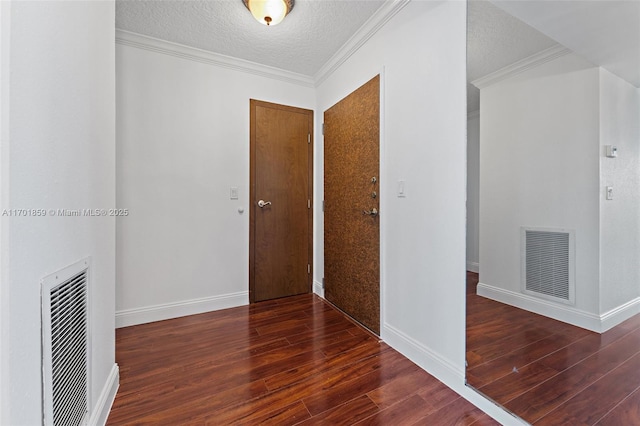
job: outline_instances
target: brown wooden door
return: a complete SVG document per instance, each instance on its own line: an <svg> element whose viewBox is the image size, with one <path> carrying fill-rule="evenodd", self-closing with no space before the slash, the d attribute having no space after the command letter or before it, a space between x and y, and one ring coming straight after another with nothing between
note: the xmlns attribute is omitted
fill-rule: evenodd
<svg viewBox="0 0 640 426"><path fill-rule="evenodd" d="M379 217L363 211L379 210L379 118L380 78L378 75L335 105L324 112L324 159L325 163L324 182L325 211L324 220L325 298L375 333L380 334L379 231Z"/></svg>
<svg viewBox="0 0 640 426"><path fill-rule="evenodd" d="M250 175L250 281L250 301L254 302L310 292L311 286L312 240L312 181L313 111L252 100L250 104ZM262 207L258 205L261 199L266 203Z"/></svg>

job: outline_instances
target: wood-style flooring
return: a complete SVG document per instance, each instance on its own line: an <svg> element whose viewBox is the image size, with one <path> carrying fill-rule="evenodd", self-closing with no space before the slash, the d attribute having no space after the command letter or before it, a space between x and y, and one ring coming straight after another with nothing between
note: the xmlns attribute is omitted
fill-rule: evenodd
<svg viewBox="0 0 640 426"><path fill-rule="evenodd" d="M602 334L595 333L475 295L479 274L468 272L467 277L467 382L478 390L528 422L537 425L640 425L640 314Z"/></svg>
<svg viewBox="0 0 640 426"><path fill-rule="evenodd" d="M335 425L496 425L495 421L447 387L316 296L303 295L187 317L118 329L116 333L116 360L120 367L120 387L108 420L109 425L139 424L184 425L272 424L277 425L312 424Z"/></svg>

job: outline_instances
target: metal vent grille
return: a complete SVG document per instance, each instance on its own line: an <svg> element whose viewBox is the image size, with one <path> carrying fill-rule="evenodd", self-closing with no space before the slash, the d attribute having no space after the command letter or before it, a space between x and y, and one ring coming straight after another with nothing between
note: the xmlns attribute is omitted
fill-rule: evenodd
<svg viewBox="0 0 640 426"><path fill-rule="evenodd" d="M572 234L568 232L559 232L524 229L524 255L523 274L525 291L545 296L553 300L558 300L565 303L573 301L573 278L572 274L573 254Z"/></svg>
<svg viewBox="0 0 640 426"><path fill-rule="evenodd" d="M88 273L87 262L84 262L84 270L73 273L69 278L63 279L64 270L43 281L43 335L44 411L46 425L85 425L88 418L88 370L89 355L88 322Z"/></svg>

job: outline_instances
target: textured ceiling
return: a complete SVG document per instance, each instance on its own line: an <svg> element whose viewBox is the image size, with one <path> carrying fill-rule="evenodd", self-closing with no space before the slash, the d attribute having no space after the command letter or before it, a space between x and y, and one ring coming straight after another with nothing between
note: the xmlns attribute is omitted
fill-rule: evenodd
<svg viewBox="0 0 640 426"><path fill-rule="evenodd" d="M303 74L313 76L331 57L373 14L385 2L376 0L296 0L293 10L278 26L268 27L257 22L246 8L241 0L169 0L116 0L116 27L125 30L205 50Z"/></svg>
<svg viewBox="0 0 640 426"><path fill-rule="evenodd" d="M241 0L116 0L116 27L125 30L314 77L320 69L383 4L385 0L296 0L294 9L282 23L273 27L267 27L256 22ZM640 85L640 0L575 1L470 0L468 8L468 51L467 56L468 82L477 79L559 43L582 55L593 63L604 67L636 85ZM479 110L479 89L467 83L468 112Z"/></svg>
<svg viewBox="0 0 640 426"><path fill-rule="evenodd" d="M568 48L591 62L608 70L634 85L640 88L640 0L608 0L604 1L584 0L561 1L519 0L470 0L468 11L468 82L472 81L558 43ZM479 90L468 83L468 112L479 110Z"/></svg>
<svg viewBox="0 0 640 426"><path fill-rule="evenodd" d="M591 0L555 1L518 1L492 0L497 6L523 20L568 48L579 54L589 61L606 69L637 87L640 87L640 0L618 0L596 1Z"/></svg>
<svg viewBox="0 0 640 426"><path fill-rule="evenodd" d="M468 6L467 65L467 110L471 112L479 109L479 89L469 83L482 77L557 44L556 42L487 1L481 0L471 0Z"/></svg>

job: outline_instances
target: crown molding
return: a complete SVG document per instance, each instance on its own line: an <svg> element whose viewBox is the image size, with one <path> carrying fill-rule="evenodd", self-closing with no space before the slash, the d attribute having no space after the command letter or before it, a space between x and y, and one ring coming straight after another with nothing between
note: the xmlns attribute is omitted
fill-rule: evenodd
<svg viewBox="0 0 640 426"><path fill-rule="evenodd" d="M122 45L128 46L163 54L175 57L247 73L259 76L287 82L306 87L315 87L313 79L309 76L280 69L237 58L219 54L183 45L120 29L116 29L116 43Z"/></svg>
<svg viewBox="0 0 640 426"><path fill-rule="evenodd" d="M313 77L237 58L219 54L204 50L116 28L116 43L145 50L216 66L283 81L306 87L316 87L320 85L388 22L395 15L412 0L392 0L384 3L363 25L321 68Z"/></svg>
<svg viewBox="0 0 640 426"><path fill-rule="evenodd" d="M514 63L471 82L471 84L477 87L478 89L482 89L514 76L525 71L536 67L550 61L573 52L560 44L556 44L535 54Z"/></svg>
<svg viewBox="0 0 640 426"><path fill-rule="evenodd" d="M393 0L384 3L363 25L319 70L314 76L315 86L319 86L364 44L386 24L389 20L408 4L412 0Z"/></svg>

